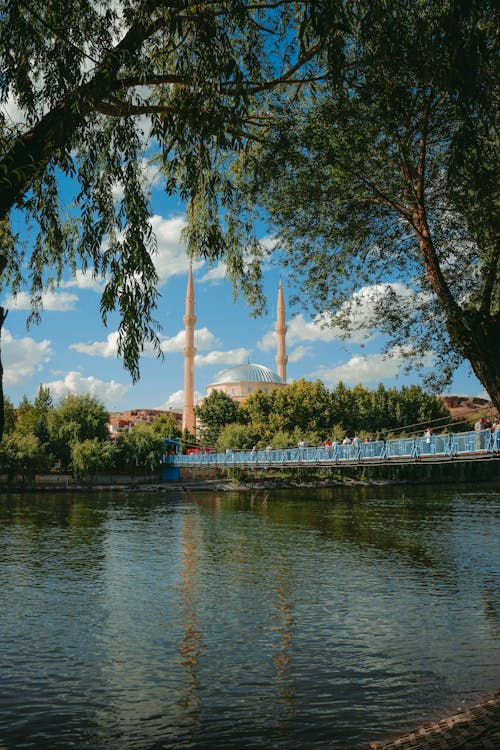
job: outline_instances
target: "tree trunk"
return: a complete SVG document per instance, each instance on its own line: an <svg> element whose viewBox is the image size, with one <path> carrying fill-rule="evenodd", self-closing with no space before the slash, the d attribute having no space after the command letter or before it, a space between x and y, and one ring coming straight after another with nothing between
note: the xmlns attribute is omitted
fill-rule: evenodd
<svg viewBox="0 0 500 750"><path fill-rule="evenodd" d="M500 320L499 316L487 317L476 311L468 311L463 313L462 320L456 321L448 319L447 326L450 336L456 347L470 363L475 374L489 395L499 415L500 413Z"/></svg>
<svg viewBox="0 0 500 750"><path fill-rule="evenodd" d="M500 331L500 318L498 314L494 315L485 314L480 307L476 310L464 310L454 298L446 282L428 229L424 208L414 214L414 223L428 278L442 306L445 316L447 330L454 347L470 364L477 378L485 388L500 415L500 364L499 353Z"/></svg>

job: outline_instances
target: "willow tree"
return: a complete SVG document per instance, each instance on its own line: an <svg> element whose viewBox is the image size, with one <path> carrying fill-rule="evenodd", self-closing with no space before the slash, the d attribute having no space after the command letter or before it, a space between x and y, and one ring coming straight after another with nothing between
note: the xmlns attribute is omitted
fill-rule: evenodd
<svg viewBox="0 0 500 750"><path fill-rule="evenodd" d="M279 238L283 261L295 279L301 301L350 333L357 325L389 334L389 348L398 345L410 366L419 365L427 351L435 356L435 386L443 387L459 363L465 359L500 410L500 306L498 201L498 6L488 0L370 0L358 2L343 0L344 14L342 52L326 86L300 110L285 105L276 111L276 124L264 145L247 158L240 200L263 205L270 214L272 230Z"/></svg>
<svg viewBox="0 0 500 750"><path fill-rule="evenodd" d="M0 25L0 276L3 290L28 290L32 303L31 321L40 319L43 290L56 284L67 270L86 270L106 280L100 306L104 323L113 310L120 314L118 350L134 380L139 374L139 358L145 343L150 341L159 352L158 325L153 316L158 294L154 261L155 241L151 230L149 196L143 170L144 157L155 158L165 174L165 191L179 194L188 204L193 231L189 237L191 250L210 259L226 257L229 274L257 299L258 262L250 272L231 243L224 243L216 217L222 200L225 155L238 153L252 129L259 129L267 120L272 101L314 80L318 74L316 59L324 45L324 25L318 25L317 11L324 2L186 0L103 0L97 4L91 0L10 0L1 4ZM36 233L28 246L12 232L12 214L19 211ZM75 187L72 207L60 203L61 177ZM0 308L0 325L7 312Z"/></svg>

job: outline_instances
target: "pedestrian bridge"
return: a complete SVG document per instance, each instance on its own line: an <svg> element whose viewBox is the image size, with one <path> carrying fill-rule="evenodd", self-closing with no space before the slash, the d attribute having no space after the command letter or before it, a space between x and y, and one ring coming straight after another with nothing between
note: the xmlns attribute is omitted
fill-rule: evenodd
<svg viewBox="0 0 500 750"><path fill-rule="evenodd" d="M433 436L429 440L424 436L362 442L354 441L350 444L336 444L329 446L242 451L210 452L194 452L187 455L178 454L165 456L163 462L173 467L219 467L223 468L236 467L249 469L253 468L306 467L316 468L342 466L412 464L431 464L456 461L479 461L500 459L500 432L492 433L487 429L480 432L453 433Z"/></svg>

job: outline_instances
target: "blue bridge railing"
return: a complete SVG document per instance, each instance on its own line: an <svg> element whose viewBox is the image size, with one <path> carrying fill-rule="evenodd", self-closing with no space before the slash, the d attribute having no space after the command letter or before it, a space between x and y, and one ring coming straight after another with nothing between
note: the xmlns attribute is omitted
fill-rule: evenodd
<svg viewBox="0 0 500 750"><path fill-rule="evenodd" d="M488 429L478 432L453 433L433 436L429 439L424 436L365 442L353 442L349 444L336 444L329 446L242 451L210 452L191 453L187 455L178 454L165 456L164 462L176 466L222 466L229 467L234 466L245 467L347 465L387 463L437 462L441 460L500 458L500 432L491 433Z"/></svg>

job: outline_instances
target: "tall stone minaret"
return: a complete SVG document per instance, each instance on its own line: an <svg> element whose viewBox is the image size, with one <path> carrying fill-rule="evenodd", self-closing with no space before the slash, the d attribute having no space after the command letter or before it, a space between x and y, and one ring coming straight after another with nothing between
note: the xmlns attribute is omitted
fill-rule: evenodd
<svg viewBox="0 0 500 750"><path fill-rule="evenodd" d="M275 329L277 337L277 352L276 356L277 370L278 374L286 384L286 368L288 357L286 354L286 336L287 328L285 314L285 306L282 282L280 279L280 282L278 291L277 312L277 319Z"/></svg>
<svg viewBox="0 0 500 750"><path fill-rule="evenodd" d="M183 428L195 435L194 390L194 359L196 351L194 344L194 327L196 322L196 318L194 310L194 290L191 265L190 265L186 292L184 321L185 327L184 362L184 389Z"/></svg>

